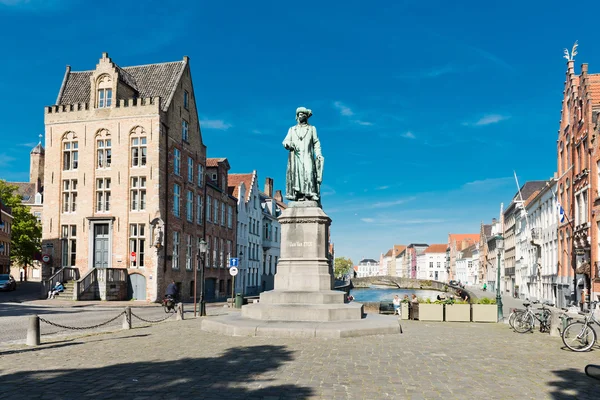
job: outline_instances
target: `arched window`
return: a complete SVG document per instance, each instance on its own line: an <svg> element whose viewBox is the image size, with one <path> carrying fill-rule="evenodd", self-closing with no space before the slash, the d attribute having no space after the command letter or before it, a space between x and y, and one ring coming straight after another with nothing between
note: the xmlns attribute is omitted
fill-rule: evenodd
<svg viewBox="0 0 600 400"><path fill-rule="evenodd" d="M76 170L78 166L78 142L76 134L73 132L68 132L63 135L62 139L63 149L63 170Z"/></svg>
<svg viewBox="0 0 600 400"><path fill-rule="evenodd" d="M112 80L110 76L105 74L99 77L97 81L97 108L106 108L111 107L112 103Z"/></svg>
<svg viewBox="0 0 600 400"><path fill-rule="evenodd" d="M103 130L98 131L96 135L97 161L97 168L101 169L104 168L110 168L112 159L111 142L111 134L105 129L101 129Z"/></svg>
<svg viewBox="0 0 600 400"><path fill-rule="evenodd" d="M140 126L136 126L130 131L131 159L131 167L142 167L146 166L147 158L147 139L145 130Z"/></svg>

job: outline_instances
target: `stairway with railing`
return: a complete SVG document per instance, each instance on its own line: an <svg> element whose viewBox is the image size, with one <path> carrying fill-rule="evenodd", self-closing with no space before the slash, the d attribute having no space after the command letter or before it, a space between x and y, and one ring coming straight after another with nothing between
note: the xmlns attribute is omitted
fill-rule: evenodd
<svg viewBox="0 0 600 400"><path fill-rule="evenodd" d="M42 298L46 298L51 288L54 287L57 282L61 282L65 288L70 284L73 285L71 282L75 281L79 279L79 271L77 268L67 267L63 267L56 272L49 278L42 281L42 292L41 294ZM62 298L67 299L77 299L73 297L73 293L71 290L71 297L63 293Z"/></svg>

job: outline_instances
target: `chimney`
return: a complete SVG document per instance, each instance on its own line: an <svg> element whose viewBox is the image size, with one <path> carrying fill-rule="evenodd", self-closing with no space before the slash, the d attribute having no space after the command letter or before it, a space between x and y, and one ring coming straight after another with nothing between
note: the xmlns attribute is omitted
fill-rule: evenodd
<svg viewBox="0 0 600 400"><path fill-rule="evenodd" d="M269 197L273 198L273 179L268 177L267 177L265 181L264 193Z"/></svg>
<svg viewBox="0 0 600 400"><path fill-rule="evenodd" d="M274 198L276 201L283 202L283 198L281 190L277 190L275 193Z"/></svg>

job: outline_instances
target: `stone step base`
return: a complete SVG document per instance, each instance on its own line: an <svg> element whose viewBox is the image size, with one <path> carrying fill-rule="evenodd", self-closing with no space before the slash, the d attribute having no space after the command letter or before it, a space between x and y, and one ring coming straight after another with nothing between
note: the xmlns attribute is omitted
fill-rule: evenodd
<svg viewBox="0 0 600 400"><path fill-rule="evenodd" d="M260 303L265 304L304 304L308 305L313 304L344 304L344 293L340 291L290 291L274 290L261 293L260 298Z"/></svg>
<svg viewBox="0 0 600 400"><path fill-rule="evenodd" d="M330 339L388 334L402 334L399 318L392 316L386 316L374 314L369 314L361 320L336 322L297 322L261 321L244 318L238 313L201 319L201 330L219 335L261 337L267 337L317 339ZM390 340L399 340L394 337Z"/></svg>
<svg viewBox="0 0 600 400"><path fill-rule="evenodd" d="M242 307L242 317L258 320L269 321L297 321L320 322L359 320L363 317L363 305L360 303L338 304L267 304L259 303L246 305Z"/></svg>

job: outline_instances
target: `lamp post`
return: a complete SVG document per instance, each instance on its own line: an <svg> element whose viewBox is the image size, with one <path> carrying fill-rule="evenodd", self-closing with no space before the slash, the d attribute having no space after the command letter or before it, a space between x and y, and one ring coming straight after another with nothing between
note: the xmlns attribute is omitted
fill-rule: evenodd
<svg viewBox="0 0 600 400"><path fill-rule="evenodd" d="M197 261L195 265L194 274L194 317L198 316L197 315L196 288L197 288L197 267L201 262L200 275L200 316L206 316L206 311L204 297L204 259L207 249L207 243L202 239L199 243L198 251L197 256Z"/></svg>
<svg viewBox="0 0 600 400"><path fill-rule="evenodd" d="M497 275L496 300L498 313L498 321L501 321L503 318L502 300L500 290L500 275L501 261L500 254L504 247L504 238L499 234L495 236L497 253L498 262Z"/></svg>

